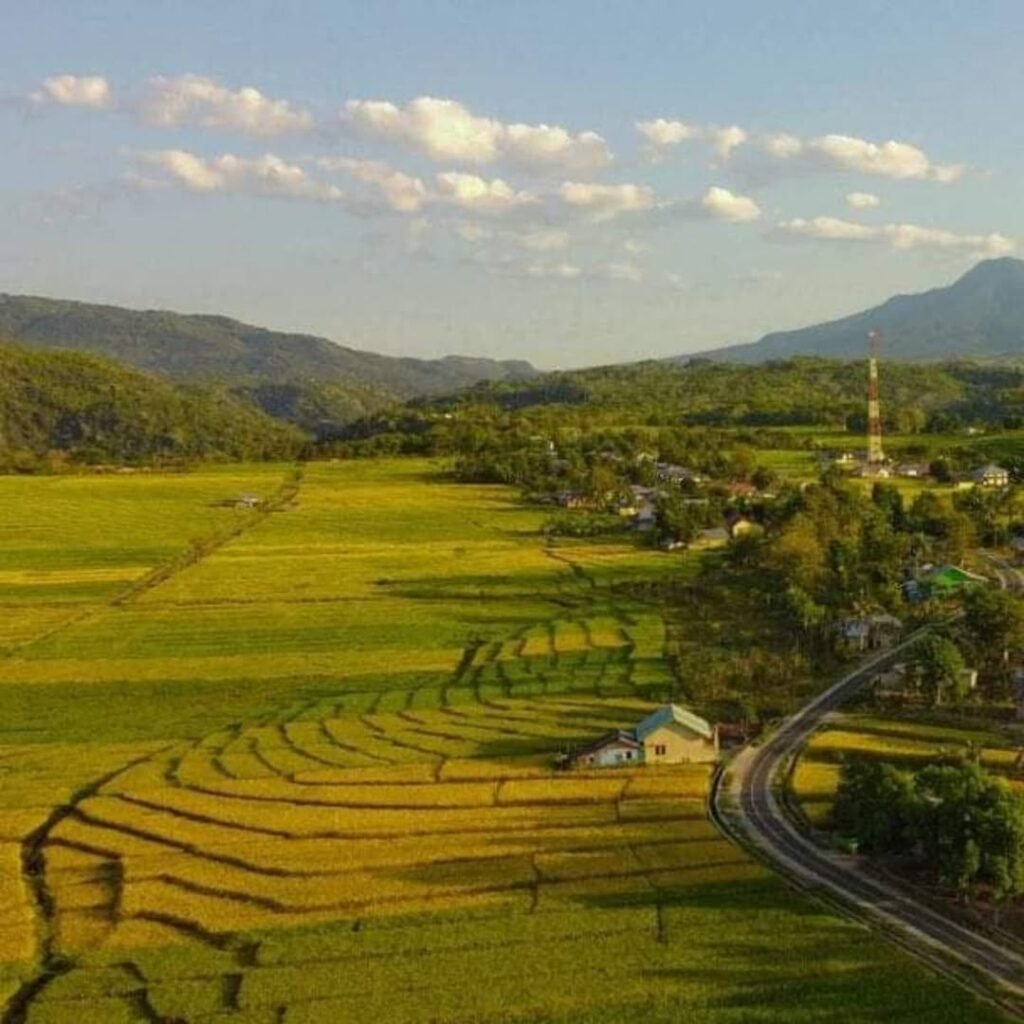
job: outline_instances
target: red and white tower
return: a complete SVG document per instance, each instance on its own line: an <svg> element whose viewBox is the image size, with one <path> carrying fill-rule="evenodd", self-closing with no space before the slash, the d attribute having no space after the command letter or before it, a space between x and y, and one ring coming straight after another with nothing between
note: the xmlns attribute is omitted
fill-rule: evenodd
<svg viewBox="0 0 1024 1024"><path fill-rule="evenodd" d="M885 460L882 445L882 432L880 408L878 376L878 361L880 349L881 336L878 331L872 329L869 334L868 393L868 435L867 464L869 469L876 470L884 464Z"/></svg>

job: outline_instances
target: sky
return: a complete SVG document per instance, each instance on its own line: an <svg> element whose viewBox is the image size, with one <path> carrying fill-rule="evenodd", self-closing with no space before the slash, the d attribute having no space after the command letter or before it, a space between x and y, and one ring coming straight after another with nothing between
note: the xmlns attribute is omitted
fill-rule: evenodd
<svg viewBox="0 0 1024 1024"><path fill-rule="evenodd" d="M1024 254L1024 60L1024 4L1008 2L676 2L584 0L309 2L139 0L0 0L4 40L0 84L0 291L231 316L273 328L322 334L346 345L397 355L461 354L526 359L548 369L698 352L851 313L895 295L949 284L980 259Z"/></svg>

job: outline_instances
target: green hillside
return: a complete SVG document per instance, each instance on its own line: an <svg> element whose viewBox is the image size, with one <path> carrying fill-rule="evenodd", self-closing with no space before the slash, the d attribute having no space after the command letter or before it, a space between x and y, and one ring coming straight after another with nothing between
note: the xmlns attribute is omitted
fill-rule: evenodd
<svg viewBox="0 0 1024 1024"><path fill-rule="evenodd" d="M217 389L172 384L96 357L74 352L34 352L13 344L0 343L0 469L30 469L49 453L61 453L80 462L123 462L217 458L240 460L291 457L304 441L297 429L275 421L252 406Z"/></svg>
<svg viewBox="0 0 1024 1024"><path fill-rule="evenodd" d="M493 405L505 409L547 409L557 419L588 422L756 426L825 425L858 429L865 414L866 362L796 358L757 365L734 365L696 358L685 365L650 362L547 374L530 380L481 384L458 395L415 404L451 410ZM1015 367L966 363L899 363L885 361L880 374L883 411L888 429L919 429L929 417L944 414L967 420L1020 415L1024 374Z"/></svg>
<svg viewBox="0 0 1024 1024"><path fill-rule="evenodd" d="M36 297L0 294L0 337L8 337L37 349L75 349L112 358L146 371L180 378L220 379L230 383L301 382L311 379L358 385L352 401L365 401L366 387L405 397L442 392L468 386L480 380L530 376L533 371L529 363L454 356L434 360L393 357L347 348L322 337L272 331L220 316L187 315L163 311L136 311L118 307Z"/></svg>
<svg viewBox="0 0 1024 1024"><path fill-rule="evenodd" d="M400 404L401 400L386 391L368 386L334 381L306 380L278 382L266 381L240 385L231 389L233 395L257 407L268 416L290 423L317 439L329 439L344 431L345 425Z"/></svg>

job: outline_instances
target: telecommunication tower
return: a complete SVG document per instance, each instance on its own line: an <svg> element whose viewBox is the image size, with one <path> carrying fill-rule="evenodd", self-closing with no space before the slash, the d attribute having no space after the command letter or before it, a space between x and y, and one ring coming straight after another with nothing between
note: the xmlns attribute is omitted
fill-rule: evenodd
<svg viewBox="0 0 1024 1024"><path fill-rule="evenodd" d="M869 345L868 380L868 406L867 413L868 433L867 464L869 469L879 469L885 461L882 445L882 430L880 409L878 375L878 363L882 335L877 330L871 330L868 335Z"/></svg>

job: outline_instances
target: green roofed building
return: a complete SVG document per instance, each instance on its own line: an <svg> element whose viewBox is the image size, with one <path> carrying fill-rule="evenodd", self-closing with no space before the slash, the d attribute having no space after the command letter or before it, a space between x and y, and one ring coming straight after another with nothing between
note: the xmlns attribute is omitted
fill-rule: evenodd
<svg viewBox="0 0 1024 1024"><path fill-rule="evenodd" d="M955 565L940 565L932 568L920 576L916 582L922 597L936 599L951 597L964 590L986 585L990 582L986 577L975 574Z"/></svg>
<svg viewBox="0 0 1024 1024"><path fill-rule="evenodd" d="M609 767L636 764L658 764L706 763L716 761L719 749L717 728L699 716L677 705L671 704L660 707L645 718L634 729L618 730L575 752L568 760L575 765L585 767Z"/></svg>
<svg viewBox="0 0 1024 1024"><path fill-rule="evenodd" d="M657 709L638 724L635 729L636 738L644 747L644 763L693 763L714 761L718 754L718 740L717 729L699 716L675 704L670 704Z"/></svg>

